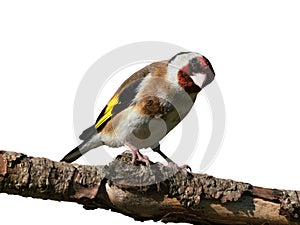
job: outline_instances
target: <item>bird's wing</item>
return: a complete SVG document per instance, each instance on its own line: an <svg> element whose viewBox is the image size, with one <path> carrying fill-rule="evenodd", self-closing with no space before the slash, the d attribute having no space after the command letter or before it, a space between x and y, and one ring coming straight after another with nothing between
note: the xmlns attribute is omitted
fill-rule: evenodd
<svg viewBox="0 0 300 225"><path fill-rule="evenodd" d="M134 99L138 91L138 87L141 82L143 81L146 76L150 75L150 71L149 66L147 66L135 73L124 82L117 91L104 108L98 117L96 121L94 126L99 133L111 119L120 112L127 108L132 102Z"/></svg>
<svg viewBox="0 0 300 225"><path fill-rule="evenodd" d="M138 85L142 82L143 79L138 79L123 87L122 90L116 92L115 94L110 100L101 112L98 117L95 123L95 124L83 131L83 133L78 137L82 140L86 140L89 139L95 134L99 133L112 118L117 114L128 107L131 103L133 99L134 99L137 92Z"/></svg>
<svg viewBox="0 0 300 225"><path fill-rule="evenodd" d="M101 112L96 121L94 125L86 129L79 137L82 140L87 140L97 133L101 132L107 123L117 114L125 109L132 104L132 102L135 98L138 91L139 84L143 81L145 77L152 75L158 76L159 73L165 73L161 71L154 68L158 67L156 66L166 68L166 61L154 63L147 66L138 71L128 78L119 88Z"/></svg>
<svg viewBox="0 0 300 225"><path fill-rule="evenodd" d="M120 112L127 108L132 102L136 95L139 84L141 83L143 79L138 79L131 83L118 93L118 92L114 95L102 111L98 117L95 123L95 128L96 128L99 133L107 123L110 120L116 115Z"/></svg>

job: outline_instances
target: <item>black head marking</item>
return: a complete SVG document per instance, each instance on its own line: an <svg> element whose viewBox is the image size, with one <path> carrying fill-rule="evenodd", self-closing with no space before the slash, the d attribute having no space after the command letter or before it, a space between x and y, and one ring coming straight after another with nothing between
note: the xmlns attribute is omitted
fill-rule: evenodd
<svg viewBox="0 0 300 225"><path fill-rule="evenodd" d="M181 52L177 54L171 58L168 62L169 63L171 63L176 57L180 55L185 54L192 53L190 52Z"/></svg>
<svg viewBox="0 0 300 225"><path fill-rule="evenodd" d="M196 57L190 60L188 65L189 67L190 72L193 73L197 73L201 72L201 67L199 62L197 58Z"/></svg>

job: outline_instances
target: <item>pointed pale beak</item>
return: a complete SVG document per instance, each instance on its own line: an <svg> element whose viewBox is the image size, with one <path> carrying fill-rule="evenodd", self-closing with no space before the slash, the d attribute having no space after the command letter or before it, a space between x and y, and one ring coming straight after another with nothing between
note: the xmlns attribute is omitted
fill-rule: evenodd
<svg viewBox="0 0 300 225"><path fill-rule="evenodd" d="M203 88L205 84L207 77L207 75L202 73L197 73L193 74L192 76L190 76L196 85L197 85L201 88Z"/></svg>

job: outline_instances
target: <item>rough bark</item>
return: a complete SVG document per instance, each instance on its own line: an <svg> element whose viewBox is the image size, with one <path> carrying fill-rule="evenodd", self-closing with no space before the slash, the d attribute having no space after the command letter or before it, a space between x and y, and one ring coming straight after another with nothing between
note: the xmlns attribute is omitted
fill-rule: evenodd
<svg viewBox="0 0 300 225"><path fill-rule="evenodd" d="M294 191L271 189L256 187L246 183L216 178L205 174L194 174L172 168L166 167L159 163L153 164L149 167L145 166L140 162L135 166L130 164L131 157L127 154L118 157L108 165L102 166L94 166L71 164L60 162L55 162L45 158L33 158L20 153L0 151L0 193L14 194L29 197L62 201L76 202L83 205L85 209L92 209L101 208L116 211L140 221L149 220L168 222L183 222L197 224L300 224L300 209L299 196L300 192Z"/></svg>

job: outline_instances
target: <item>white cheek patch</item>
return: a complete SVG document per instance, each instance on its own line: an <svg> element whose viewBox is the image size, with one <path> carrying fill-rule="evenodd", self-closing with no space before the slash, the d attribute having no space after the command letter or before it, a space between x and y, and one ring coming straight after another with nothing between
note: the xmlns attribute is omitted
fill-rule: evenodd
<svg viewBox="0 0 300 225"><path fill-rule="evenodd" d="M197 74L192 75L194 76L190 76L196 85L197 85L202 88L203 88L203 86L206 80L206 75L201 73L197 73Z"/></svg>

